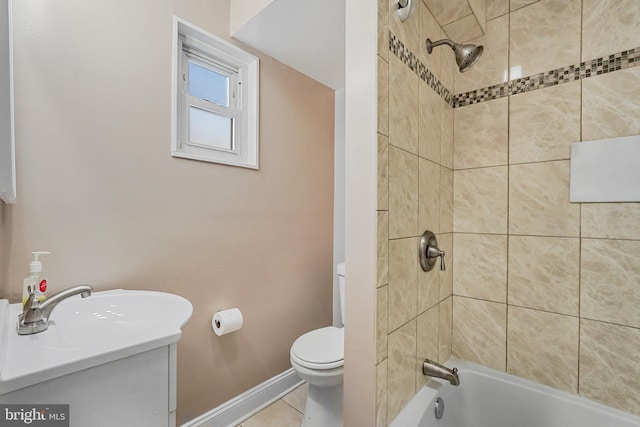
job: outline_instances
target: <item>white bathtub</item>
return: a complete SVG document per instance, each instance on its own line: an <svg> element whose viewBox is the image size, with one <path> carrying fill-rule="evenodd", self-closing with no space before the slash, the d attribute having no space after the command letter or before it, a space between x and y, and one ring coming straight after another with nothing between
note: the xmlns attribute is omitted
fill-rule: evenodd
<svg viewBox="0 0 640 427"><path fill-rule="evenodd" d="M451 359L445 366L459 368L460 386L452 386L447 382L436 380L431 381L418 392L390 425L390 427L640 427L640 418L581 397L560 391L510 375L456 359ZM438 397L444 401L444 413L442 419L435 419L435 404Z"/></svg>

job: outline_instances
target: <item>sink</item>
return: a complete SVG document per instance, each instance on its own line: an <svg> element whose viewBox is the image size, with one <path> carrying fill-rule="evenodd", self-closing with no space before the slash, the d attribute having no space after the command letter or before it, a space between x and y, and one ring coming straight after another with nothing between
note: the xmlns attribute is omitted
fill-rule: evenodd
<svg viewBox="0 0 640 427"><path fill-rule="evenodd" d="M17 319L22 310L21 304L8 304L8 300L0 300L0 395L35 384L161 347L176 343L181 335L181 329L191 317L193 307L189 301L179 296L163 292L120 290L93 292L90 297L82 299L79 294L60 302L51 315L48 330L32 335L18 335L16 329Z"/></svg>

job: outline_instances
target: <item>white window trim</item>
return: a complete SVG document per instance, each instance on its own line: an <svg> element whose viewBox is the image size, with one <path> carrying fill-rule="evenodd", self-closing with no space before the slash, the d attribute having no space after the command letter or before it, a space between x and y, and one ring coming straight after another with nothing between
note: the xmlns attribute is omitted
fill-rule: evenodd
<svg viewBox="0 0 640 427"><path fill-rule="evenodd" d="M174 15L173 22L172 87L172 123L171 156L255 169L259 167L258 121L259 67L259 59L235 46L189 23ZM183 52L183 45L193 52L201 52L205 57L209 57L222 68L238 70L239 96L223 114L227 115L237 108L237 115L233 114L235 122L234 150L198 147L193 144L185 144L188 140L188 123L186 115L188 107L184 105L186 98L182 82ZM192 105L198 107L197 102Z"/></svg>

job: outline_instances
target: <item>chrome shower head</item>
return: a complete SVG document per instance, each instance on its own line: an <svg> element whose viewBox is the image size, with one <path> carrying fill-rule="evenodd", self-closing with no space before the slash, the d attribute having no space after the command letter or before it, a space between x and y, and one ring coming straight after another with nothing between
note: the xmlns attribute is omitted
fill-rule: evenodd
<svg viewBox="0 0 640 427"><path fill-rule="evenodd" d="M467 44L461 45L454 42L449 39L444 39L434 42L427 38L426 43L427 52L431 54L433 48L445 44L451 47L455 54L458 67L460 72L465 72L477 62L483 52L483 46L479 45Z"/></svg>

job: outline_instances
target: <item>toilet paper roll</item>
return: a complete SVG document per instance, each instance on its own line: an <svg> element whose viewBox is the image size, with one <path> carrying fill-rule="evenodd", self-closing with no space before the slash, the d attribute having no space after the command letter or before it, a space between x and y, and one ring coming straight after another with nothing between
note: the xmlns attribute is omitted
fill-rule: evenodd
<svg viewBox="0 0 640 427"><path fill-rule="evenodd" d="M212 327L216 335L220 336L239 330L243 325L243 315L237 307L225 310L219 311L215 313L212 319Z"/></svg>

